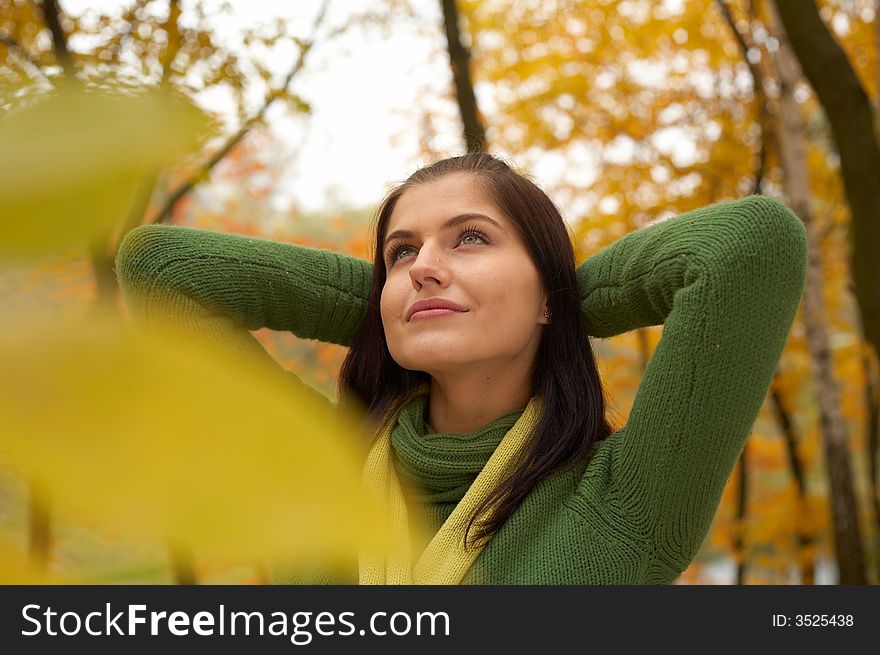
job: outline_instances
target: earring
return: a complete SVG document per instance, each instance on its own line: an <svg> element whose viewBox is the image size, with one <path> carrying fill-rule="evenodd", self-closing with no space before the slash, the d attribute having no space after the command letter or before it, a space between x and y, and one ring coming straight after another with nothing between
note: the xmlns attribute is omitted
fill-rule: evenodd
<svg viewBox="0 0 880 655"><path fill-rule="evenodd" d="M550 319L550 311L546 309L545 309L543 313L545 317L545 318Z"/></svg>

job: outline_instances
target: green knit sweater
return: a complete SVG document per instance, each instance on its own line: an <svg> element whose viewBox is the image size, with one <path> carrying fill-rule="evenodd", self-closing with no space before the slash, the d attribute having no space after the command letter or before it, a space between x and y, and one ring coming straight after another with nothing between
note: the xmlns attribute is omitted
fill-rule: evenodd
<svg viewBox="0 0 880 655"><path fill-rule="evenodd" d="M662 336L643 376L626 425L600 443L577 465L559 470L538 484L490 541L461 583L466 584L667 584L675 580L695 557L710 527L724 487L763 402L803 293L807 260L806 230L786 206L766 197L752 196L691 211L634 231L586 259L577 269L582 312L589 336L605 338L645 326L664 325ZM189 327L245 356L261 358L322 403L330 400L279 367L249 331L265 327L344 346L351 344L364 315L372 268L369 262L340 254L291 244L177 226L140 226L127 234L118 251L115 269L128 306L134 318L148 321L160 294L173 294L176 315ZM422 395L403 409L392 435L397 471L403 482L425 490L413 500L413 508L437 531L522 410L511 412L471 434L436 434L427 423L427 397ZM280 574L277 581L357 583L356 570L332 579L315 570L292 577Z"/></svg>

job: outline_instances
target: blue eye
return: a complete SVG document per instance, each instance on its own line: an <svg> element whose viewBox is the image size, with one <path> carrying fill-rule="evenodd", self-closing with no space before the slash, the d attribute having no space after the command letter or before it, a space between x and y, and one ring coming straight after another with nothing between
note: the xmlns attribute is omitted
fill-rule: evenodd
<svg viewBox="0 0 880 655"><path fill-rule="evenodd" d="M486 240L484 236L479 231L473 230L466 230L458 235L458 240L461 240L467 237L471 236L475 237L484 241Z"/></svg>
<svg viewBox="0 0 880 655"><path fill-rule="evenodd" d="M405 244L394 244L389 250L387 256L388 259L392 264L397 261L398 255L401 252L411 247Z"/></svg>
<svg viewBox="0 0 880 655"><path fill-rule="evenodd" d="M410 245L402 242L392 244L389 248L386 254L386 258L389 265L394 265L398 260L401 253L409 249L416 250ZM487 237L480 231L473 227L464 227L458 233L456 237L456 242L459 242L468 237L476 237L484 242L488 242ZM464 245L470 245L474 242L470 242Z"/></svg>
<svg viewBox="0 0 880 655"><path fill-rule="evenodd" d="M488 243L488 238L480 231L474 227L463 227L458 233L456 239L457 242L462 242L464 238L471 237L475 237L485 243Z"/></svg>

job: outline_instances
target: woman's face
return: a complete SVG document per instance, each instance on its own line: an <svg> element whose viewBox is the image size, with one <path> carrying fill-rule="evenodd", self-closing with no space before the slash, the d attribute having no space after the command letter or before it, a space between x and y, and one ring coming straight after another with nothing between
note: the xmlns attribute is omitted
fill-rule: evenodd
<svg viewBox="0 0 880 655"><path fill-rule="evenodd" d="M489 371L520 364L530 368L537 352L545 319L546 297L537 271L513 221L489 201L472 174L456 173L408 189L401 195L388 221L383 248L386 278L381 297L381 315L389 351L396 362L406 369L436 373L481 367ZM430 311L407 316L416 301L440 298L455 303L462 311Z"/></svg>

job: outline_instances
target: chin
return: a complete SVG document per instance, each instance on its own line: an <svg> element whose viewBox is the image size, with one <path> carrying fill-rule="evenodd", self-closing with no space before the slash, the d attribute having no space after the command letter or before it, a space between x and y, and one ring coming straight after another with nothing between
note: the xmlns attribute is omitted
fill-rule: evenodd
<svg viewBox="0 0 880 655"><path fill-rule="evenodd" d="M423 372L431 375L456 369L462 366L462 362L453 362L432 360L428 361L417 361L397 362L400 366L408 370Z"/></svg>
<svg viewBox="0 0 880 655"><path fill-rule="evenodd" d="M466 362L441 358L427 358L423 357L411 358L402 358L394 357L395 362L403 368L408 370L424 372L431 375L438 373L452 371L461 368Z"/></svg>
<svg viewBox="0 0 880 655"><path fill-rule="evenodd" d="M402 367L407 369L427 372L438 371L453 371L485 357L487 349L486 344L470 331L426 330L424 332L402 336L387 344L392 358Z"/></svg>

